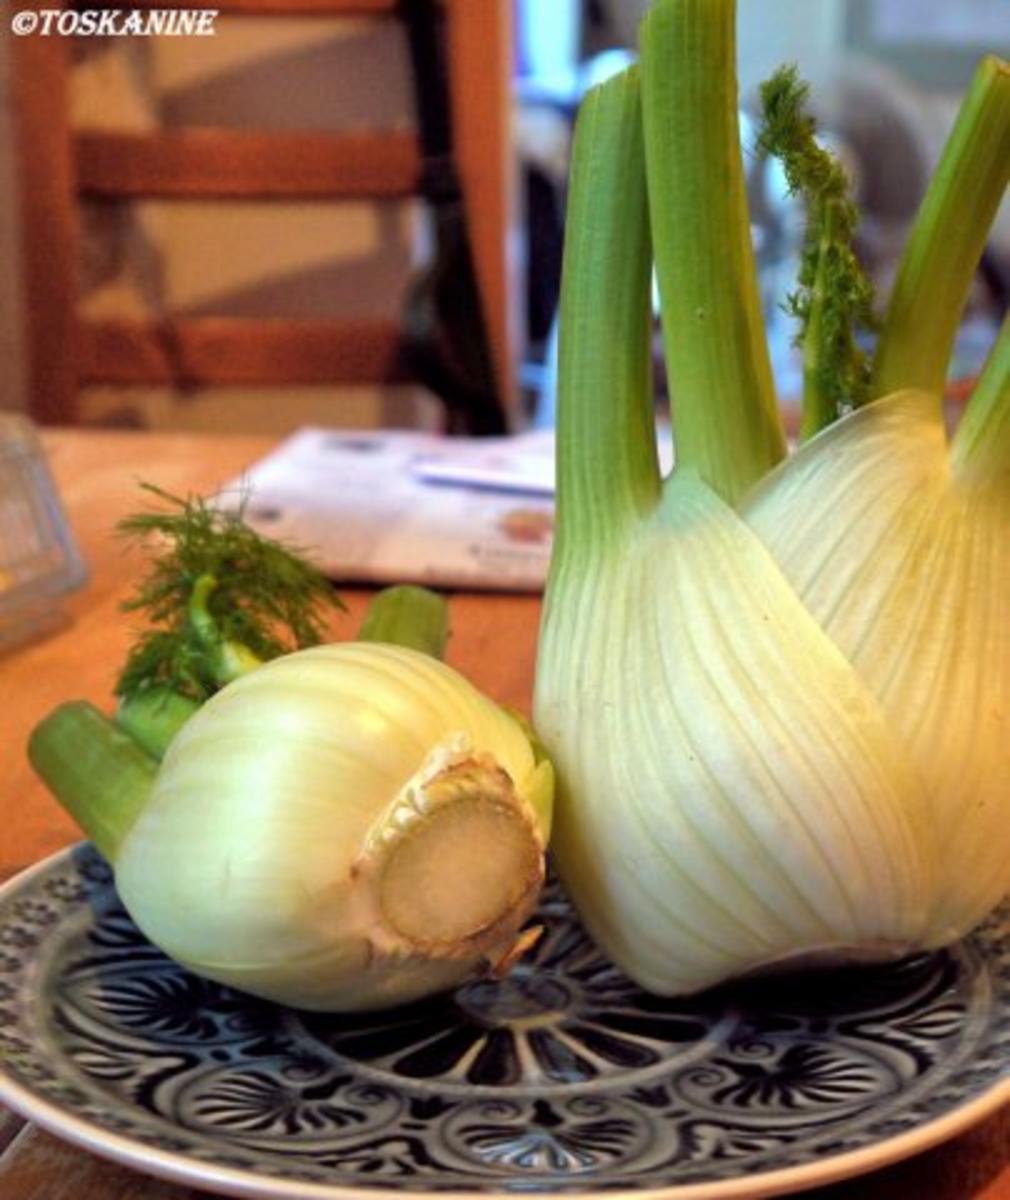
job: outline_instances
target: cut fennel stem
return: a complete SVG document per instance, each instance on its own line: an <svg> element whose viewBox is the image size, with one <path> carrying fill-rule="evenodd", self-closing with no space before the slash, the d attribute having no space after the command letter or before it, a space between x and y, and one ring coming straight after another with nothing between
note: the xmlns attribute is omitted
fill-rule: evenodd
<svg viewBox="0 0 1010 1200"><path fill-rule="evenodd" d="M1010 889L1007 698L1010 667L1008 481L1006 354L996 351L952 453L948 453L936 401L914 392L883 399L815 437L795 459L776 468L747 500L755 460L742 457L739 478L694 453L663 481L650 437L648 269L650 260L638 73L633 69L588 97L577 127L562 294L558 432L557 529L538 654L534 721L559 774L554 847L561 872L593 936L634 979L661 994L687 993L779 962L880 958L942 944L963 933ZM675 81L707 67L685 59L693 22L710 20L729 37L728 2L661 0L644 36L663 39L642 56L642 68L667 70ZM686 258L655 211L663 196L649 195L657 261L711 275L717 265ZM668 172L668 185L696 195L706 164L690 151L685 173ZM717 138L725 123L705 110L703 93L691 116ZM675 441L684 413L670 357ZM677 90L644 88L647 103L675 103ZM721 347L745 371L748 339ZM726 290L717 279L708 294L719 305ZM644 158L654 154L647 117ZM725 70L725 46L712 62Z"/></svg>

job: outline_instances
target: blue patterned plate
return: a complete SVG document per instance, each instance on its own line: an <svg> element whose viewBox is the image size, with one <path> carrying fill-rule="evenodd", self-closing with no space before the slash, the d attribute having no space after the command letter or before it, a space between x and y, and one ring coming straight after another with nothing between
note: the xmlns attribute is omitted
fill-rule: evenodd
<svg viewBox="0 0 1010 1200"><path fill-rule="evenodd" d="M540 917L547 931L531 958L502 983L475 981L446 996L381 1014L340 1017L287 1011L197 979L169 961L140 935L118 902L107 867L89 846L78 846L37 866L0 890L0 1098L60 1136L145 1171L233 1196L382 1200L382 1194L533 1192L567 1197L604 1192L639 1193L644 1200L725 1200L783 1194L880 1166L954 1135L1010 1099L1010 908L1005 908L952 950L911 958L900 965L728 987L691 1001L663 1001L639 990L593 949L557 888L547 893Z"/></svg>

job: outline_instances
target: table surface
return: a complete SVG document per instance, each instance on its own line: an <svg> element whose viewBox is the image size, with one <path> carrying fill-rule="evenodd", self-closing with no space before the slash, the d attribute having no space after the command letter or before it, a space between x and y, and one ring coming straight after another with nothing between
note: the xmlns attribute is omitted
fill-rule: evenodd
<svg viewBox="0 0 1010 1200"><path fill-rule="evenodd" d="M51 466L74 531L92 572L89 584L66 602L70 624L54 635L0 659L0 743L4 772L0 785L0 880L79 838L78 831L30 771L23 749L31 726L60 701L77 696L108 707L115 672L125 653L130 629L119 607L136 577L138 562L111 534L115 521L138 505L137 481L144 479L176 493L206 492L237 474L272 446L272 438L53 430L44 436ZM948 1143L867 1176L803 1194L813 1200L1010 1200L1010 1106ZM150 1179L62 1143L11 1113L0 1110L0 1200L195 1200L206 1193ZM529 597L458 594L451 599L452 633L448 659L483 689L505 703L527 711L533 670L539 602ZM349 612L333 619L333 638L352 637L370 593L363 589L343 589Z"/></svg>

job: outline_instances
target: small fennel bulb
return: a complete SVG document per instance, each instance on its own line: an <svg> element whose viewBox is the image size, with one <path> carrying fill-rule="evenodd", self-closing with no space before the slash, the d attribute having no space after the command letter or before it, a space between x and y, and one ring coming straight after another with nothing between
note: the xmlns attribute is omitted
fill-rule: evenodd
<svg viewBox="0 0 1010 1200"><path fill-rule="evenodd" d="M171 956L196 972L256 994L301 1007L340 1010L382 1007L448 987L487 962L494 967L509 961L540 890L549 811L549 766L537 764L529 739L518 723L447 666L422 653L386 644L348 643L312 648L274 660L218 692L187 724L170 746L147 801L113 857L117 889L140 929Z"/></svg>
<svg viewBox="0 0 1010 1200"><path fill-rule="evenodd" d="M175 510L132 518L128 529L161 535L157 558L130 607L148 609L154 625L134 647L120 680L121 703L113 721L85 701L68 702L33 730L28 751L34 767L112 865L120 897L142 931L167 954L197 973L272 1000L310 1009L348 1011L394 1005L437 992L480 970L502 973L536 936L525 927L541 888L552 807L553 773L530 730L440 660L448 632L445 601L412 586L387 589L373 600L356 642L312 646L288 653L283 634L301 644L317 641L323 626L315 602L329 600L329 586L310 566L200 501L165 497Z"/></svg>

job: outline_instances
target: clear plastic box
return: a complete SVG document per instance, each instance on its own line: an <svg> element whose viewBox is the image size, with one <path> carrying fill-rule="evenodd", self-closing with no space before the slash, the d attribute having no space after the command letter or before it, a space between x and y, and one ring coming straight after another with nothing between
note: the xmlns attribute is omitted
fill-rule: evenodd
<svg viewBox="0 0 1010 1200"><path fill-rule="evenodd" d="M65 622L60 597L84 584L88 576L87 568L72 536L40 441L31 422L18 414L0 412L0 654L53 631Z"/></svg>

